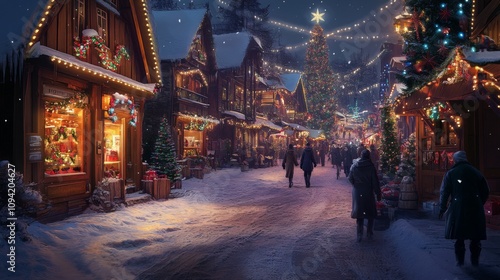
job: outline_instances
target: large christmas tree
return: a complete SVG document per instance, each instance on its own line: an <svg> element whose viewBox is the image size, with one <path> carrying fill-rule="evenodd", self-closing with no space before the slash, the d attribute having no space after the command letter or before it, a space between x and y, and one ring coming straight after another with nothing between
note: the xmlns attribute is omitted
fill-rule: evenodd
<svg viewBox="0 0 500 280"><path fill-rule="evenodd" d="M150 162L151 167L155 170L161 175L166 175L171 182L177 181L181 179L181 169L180 165L176 162L176 149L171 137L170 127L167 120L165 116L161 121L157 139L155 144L155 148L153 152L151 157Z"/></svg>
<svg viewBox="0 0 500 280"><path fill-rule="evenodd" d="M468 44L469 40L468 26L471 13L471 1L463 0L444 0L440 1L428 0L406 0L407 11L411 14L411 24L410 31L403 34L405 42L404 54L407 58L405 66L405 73L398 78L406 85L407 91L411 91L422 86L433 79L448 63L449 55L450 51L457 46Z"/></svg>
<svg viewBox="0 0 500 280"><path fill-rule="evenodd" d="M308 126L315 129L322 129L325 133L325 135L329 136L334 124L334 115L336 107L336 103L334 97L335 93L334 86L334 78L333 71L329 63L329 49L324 36L322 27L316 23L312 31L312 36L306 52L304 75L307 89L307 109L311 116L308 120Z"/></svg>
<svg viewBox="0 0 500 280"><path fill-rule="evenodd" d="M400 154L399 145L396 132L395 122L395 118L390 106L386 106L381 109L382 130L381 161L381 168L383 173L388 175L391 177L396 174L396 168L400 162Z"/></svg>

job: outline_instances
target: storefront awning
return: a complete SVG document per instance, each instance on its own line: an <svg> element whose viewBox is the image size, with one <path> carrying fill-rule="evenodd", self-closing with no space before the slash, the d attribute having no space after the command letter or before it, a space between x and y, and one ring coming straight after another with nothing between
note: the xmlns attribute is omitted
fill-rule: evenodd
<svg viewBox="0 0 500 280"><path fill-rule="evenodd" d="M282 130L282 127L277 125L270 121L266 119L261 117L257 117L256 120L255 124L265 126L271 129L279 131Z"/></svg>
<svg viewBox="0 0 500 280"><path fill-rule="evenodd" d="M182 118L192 119L200 121L208 122L216 124L219 124L220 122L220 121L214 118L208 118L194 115L189 115L181 113L175 113L173 114L177 115Z"/></svg>
<svg viewBox="0 0 500 280"><path fill-rule="evenodd" d="M316 139L321 138L325 138L325 136L322 130L320 130L308 129L310 139L311 138Z"/></svg>
<svg viewBox="0 0 500 280"><path fill-rule="evenodd" d="M230 111L231 110L227 111L224 111L221 113L235 117L240 120L246 120L245 115L242 113L234 111Z"/></svg>
<svg viewBox="0 0 500 280"><path fill-rule="evenodd" d="M36 58L43 55L48 56L55 62L62 63L67 67L78 69L83 73L88 73L91 75L105 78L109 81L124 85L134 89L153 94L155 89L156 84L145 84L134 80L109 70L103 68L103 67L82 61L73 55L67 54L36 43L30 51L29 57Z"/></svg>
<svg viewBox="0 0 500 280"><path fill-rule="evenodd" d="M309 131L307 127L297 124L291 123L289 123L282 121L283 126L287 126L293 129L293 130L304 131Z"/></svg>

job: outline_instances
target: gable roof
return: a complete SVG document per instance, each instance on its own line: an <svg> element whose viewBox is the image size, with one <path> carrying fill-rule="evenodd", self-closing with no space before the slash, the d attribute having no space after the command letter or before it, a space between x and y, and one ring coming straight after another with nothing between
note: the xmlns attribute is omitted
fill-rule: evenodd
<svg viewBox="0 0 500 280"><path fill-rule="evenodd" d="M297 89L298 84L301 78L301 74L299 73L285 73L287 74L282 74L280 75L282 82L284 86L288 91L293 92Z"/></svg>
<svg viewBox="0 0 500 280"><path fill-rule="evenodd" d="M159 11L152 11L153 30L157 41L157 46L161 60L178 60L186 58L189 54L189 50L199 28L207 12L205 9L194 9L192 10L181 10Z"/></svg>
<svg viewBox="0 0 500 280"><path fill-rule="evenodd" d="M20 55L24 55L24 50L29 51L40 39L38 35L42 33L38 31L47 28L47 23L50 22L50 17L55 16L55 12L59 9L61 5L66 5L69 1L29 0L21 1L8 1L1 6L10 12L0 17L0 65L3 64L3 60L10 51L18 52L21 50ZM147 7L141 2L137 1L131 2L132 20L130 27L136 29L138 40L143 38L143 42L139 49L145 69L144 69L149 82L161 82L161 78L160 69L155 52L150 50L150 45L154 45L150 30L150 13ZM149 42L147 39L149 34ZM111 11L115 13L118 11Z"/></svg>
<svg viewBox="0 0 500 280"><path fill-rule="evenodd" d="M245 57L247 49L250 44L252 39L260 46L260 41L249 33L247 32L239 32L235 33L232 33L216 35L213 36L214 40L214 44L216 56L217 69L237 68L241 66Z"/></svg>

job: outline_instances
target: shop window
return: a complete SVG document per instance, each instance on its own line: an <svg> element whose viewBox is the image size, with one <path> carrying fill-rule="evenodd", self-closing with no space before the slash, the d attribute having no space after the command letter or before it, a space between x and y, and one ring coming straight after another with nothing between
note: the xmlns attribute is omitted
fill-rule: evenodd
<svg viewBox="0 0 500 280"><path fill-rule="evenodd" d="M104 177L111 178L122 178L123 166L123 158L124 150L123 139L124 120L122 117L118 122L113 122L110 120L105 120L104 125Z"/></svg>
<svg viewBox="0 0 500 280"><path fill-rule="evenodd" d="M451 168L453 164L453 153L457 151L459 146L459 141L456 133L451 125L445 120L434 120L433 130L426 124L424 127L424 134L421 139L422 155L421 155L423 166L422 165L423 170L434 170L445 171Z"/></svg>
<svg viewBox="0 0 500 280"><path fill-rule="evenodd" d="M45 121L44 144L45 166L45 176L53 176L77 174L82 174L84 170L84 110L79 108L74 108L71 104L66 106L54 106L47 100L45 107Z"/></svg>
<svg viewBox="0 0 500 280"><path fill-rule="evenodd" d="M436 120L434 124L434 134L435 138L434 138L436 147L437 146L457 146L458 144L458 140L457 135L452 127L449 122L443 119L441 120Z"/></svg>
<svg viewBox="0 0 500 280"><path fill-rule="evenodd" d="M202 154L203 140L203 131L191 130L184 130L184 157L196 156Z"/></svg>
<svg viewBox="0 0 500 280"><path fill-rule="evenodd" d="M103 38L105 42L108 42L107 34L108 28L108 17L107 12L100 8L97 8L97 20L98 34Z"/></svg>
<svg viewBox="0 0 500 280"><path fill-rule="evenodd" d="M73 36L75 37L80 36L82 30L85 29L85 0L74 0L73 19Z"/></svg>

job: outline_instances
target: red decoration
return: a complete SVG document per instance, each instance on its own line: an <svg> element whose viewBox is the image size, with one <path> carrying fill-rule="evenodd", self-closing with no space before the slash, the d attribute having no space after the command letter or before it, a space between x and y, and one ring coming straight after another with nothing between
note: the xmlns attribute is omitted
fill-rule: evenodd
<svg viewBox="0 0 500 280"><path fill-rule="evenodd" d="M414 8L414 11L412 15L411 19L413 23L416 35L417 40L420 41L420 37L419 28L421 28L423 32L425 32L425 28L422 23L420 19L423 15L424 13L422 10L419 14L417 11L415 6Z"/></svg>
<svg viewBox="0 0 500 280"><path fill-rule="evenodd" d="M440 18L445 21L449 21L447 20L451 17L451 13L449 9L447 8L449 7L445 7L444 9L440 11Z"/></svg>
<svg viewBox="0 0 500 280"><path fill-rule="evenodd" d="M446 57L448 55L449 49L444 45L442 45L438 50L438 52L441 56Z"/></svg>
<svg viewBox="0 0 500 280"><path fill-rule="evenodd" d="M436 56L432 56L432 58L428 52L423 59L423 66L427 68L431 68L431 69L436 67L437 65L438 64L434 61L435 57Z"/></svg>

